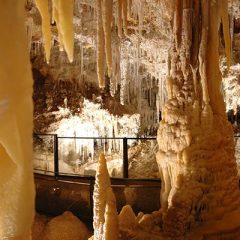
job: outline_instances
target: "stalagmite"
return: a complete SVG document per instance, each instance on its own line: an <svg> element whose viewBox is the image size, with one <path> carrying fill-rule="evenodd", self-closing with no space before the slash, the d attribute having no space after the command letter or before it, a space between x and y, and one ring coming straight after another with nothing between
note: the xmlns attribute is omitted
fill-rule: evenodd
<svg viewBox="0 0 240 240"><path fill-rule="evenodd" d="M48 9L49 1L47 0L36 0L36 4L42 17L42 29L44 41L45 50L46 60L48 64L50 59L51 41L51 35L50 22L49 7Z"/></svg>
<svg viewBox="0 0 240 240"><path fill-rule="evenodd" d="M134 229L136 227L137 223L137 219L133 211L131 206L129 205L125 205L122 209L118 217L119 221L119 225L120 229Z"/></svg>
<svg viewBox="0 0 240 240"><path fill-rule="evenodd" d="M99 84L100 89L105 87L104 66L104 52L104 34L102 20L102 0L97 0L97 72Z"/></svg>
<svg viewBox="0 0 240 240"><path fill-rule="evenodd" d="M168 90L168 100L162 110L162 119L158 132L159 151L157 157L162 182L161 195L161 205L163 213L162 226L165 236L171 239L220 239L222 238L235 240L240 228L239 210L240 194L234 152L233 132L231 126L226 117L223 99L220 92L221 77L219 67L219 28L221 20L223 21L224 35L227 56L230 56L227 11L227 1L194 0L188 1L183 0L182 11L177 13L172 11L171 19L177 16L182 18L182 27L179 26L179 20L174 21L172 28L172 45L170 51L170 56ZM201 24L197 25L198 20L201 19ZM235 220L229 222L230 217ZM177 7L177 11L181 9Z"/></svg>
<svg viewBox="0 0 240 240"><path fill-rule="evenodd" d="M116 200L111 188L110 178L108 173L106 161L105 157L103 153L101 153L99 159L99 163L96 175L96 179L95 183L93 196L94 204L94 216L93 220L94 234L94 240L100 240L104 239L109 240L118 240L118 220L116 206Z"/></svg>
<svg viewBox="0 0 240 240"><path fill-rule="evenodd" d="M28 52L28 47L27 36L25 26L25 0L9 0L0 2L0 26L1 36L0 47L1 51L0 62L0 154L0 167L1 171L0 178L0 239L10 240L25 240L30 239L30 231L34 213L34 191L32 167L32 83L31 70Z"/></svg>
<svg viewBox="0 0 240 240"><path fill-rule="evenodd" d="M111 77L112 73L112 53L111 34L112 16L112 10L113 4L112 0L102 0L102 21L104 33L105 45L106 61L108 69L108 76Z"/></svg>
<svg viewBox="0 0 240 240"><path fill-rule="evenodd" d="M69 1L63 0L52 0L53 4L53 16L56 23L58 29L59 39L60 43L64 45L63 46L67 54L69 61L71 62L73 61L74 47L74 39L73 18L73 14L74 0L67 0Z"/></svg>
<svg viewBox="0 0 240 240"><path fill-rule="evenodd" d="M118 217L116 207L116 199L111 187L109 187L106 192L106 204L105 215L104 234L104 239L107 240L118 240L118 230L119 232L118 225Z"/></svg>

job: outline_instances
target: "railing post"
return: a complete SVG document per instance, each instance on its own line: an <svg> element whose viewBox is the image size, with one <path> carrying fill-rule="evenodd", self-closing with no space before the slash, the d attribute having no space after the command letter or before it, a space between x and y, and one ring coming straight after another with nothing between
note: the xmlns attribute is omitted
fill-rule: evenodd
<svg viewBox="0 0 240 240"><path fill-rule="evenodd" d="M91 212L92 218L94 214L93 209L94 205L93 198L94 188L95 180L91 179L90 180L90 191L89 189L90 193L90 204Z"/></svg>
<svg viewBox="0 0 240 240"><path fill-rule="evenodd" d="M57 134L54 134L54 175L56 179L59 175L59 163L58 148L58 138Z"/></svg>
<svg viewBox="0 0 240 240"><path fill-rule="evenodd" d="M128 149L127 138L123 138L123 178L128 178Z"/></svg>

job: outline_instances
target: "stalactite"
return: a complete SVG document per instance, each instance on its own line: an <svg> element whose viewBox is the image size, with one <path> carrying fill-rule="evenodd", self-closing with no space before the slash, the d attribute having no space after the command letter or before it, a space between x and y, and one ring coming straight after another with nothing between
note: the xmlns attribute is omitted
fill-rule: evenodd
<svg viewBox="0 0 240 240"><path fill-rule="evenodd" d="M184 0L176 0L176 7L174 19L175 33L175 35L177 43L177 48L179 48L181 43L182 33L182 13L183 3L182 1Z"/></svg>
<svg viewBox="0 0 240 240"><path fill-rule="evenodd" d="M122 9L123 23L123 27L125 36L128 36L128 20L127 22L128 11L127 0L122 0Z"/></svg>
<svg viewBox="0 0 240 240"><path fill-rule="evenodd" d="M231 65L231 45L231 41L230 30L229 21L228 12L224 10L227 9L228 9L228 2L227 0L223 0L218 2L220 6L219 5L221 20L222 20L223 30L225 46L225 50L227 59L227 66L230 67Z"/></svg>
<svg viewBox="0 0 240 240"><path fill-rule="evenodd" d="M36 0L36 4L42 17L42 29L44 42L46 59L46 60L48 64L50 59L51 43L51 35L50 22L50 18L48 6L48 0Z"/></svg>
<svg viewBox="0 0 240 240"><path fill-rule="evenodd" d="M102 24L103 26L105 47L106 61L108 69L108 76L111 77L112 73L112 53L111 34L112 16L112 4L113 4L112 0L102 0Z"/></svg>
<svg viewBox="0 0 240 240"><path fill-rule="evenodd" d="M139 35L137 40L136 47L136 60L135 58L136 64L136 74L135 76L137 97L137 107L139 112L141 111L142 105L142 75L139 74L140 66L140 37ZM139 20L139 21L141 25L141 20ZM141 28L143 27L139 27L139 31Z"/></svg>
<svg viewBox="0 0 240 240"><path fill-rule="evenodd" d="M138 10L138 37L137 35L138 39L138 47L140 44L140 39L142 36L143 23L144 15L143 3L140 1L139 1L137 6ZM139 55L141 55L140 52L139 50Z"/></svg>
<svg viewBox="0 0 240 240"><path fill-rule="evenodd" d="M74 47L74 39L73 20L73 14L74 0L67 0L69 1L61 0L54 0L55 4L54 5L57 10L57 15L58 15L56 24L57 24L58 32L61 34L62 40L63 45L68 57L69 61L71 62L73 61Z"/></svg>
<svg viewBox="0 0 240 240"><path fill-rule="evenodd" d="M118 16L117 14L118 20L117 19L118 27L118 35L121 39L123 35L122 30L122 1L124 0L117 0L117 10Z"/></svg>
<svg viewBox="0 0 240 240"><path fill-rule="evenodd" d="M104 66L104 52L104 34L102 20L102 0L97 0L97 72L99 84L100 89L105 87Z"/></svg>
<svg viewBox="0 0 240 240"><path fill-rule="evenodd" d="M130 12L131 18L136 19L138 18L138 7L139 1L133 1L131 4L131 9L128 9L128 12Z"/></svg>
<svg viewBox="0 0 240 240"><path fill-rule="evenodd" d="M113 71L110 84L110 90L111 96L114 96L116 92L118 85L119 84L120 84L120 51L121 45L119 39L118 41L114 41L113 44L112 51L113 49Z"/></svg>
<svg viewBox="0 0 240 240"><path fill-rule="evenodd" d="M199 71L201 78L202 89L204 108L205 106L208 107L209 105L209 100L210 102L207 84L207 71L206 73L207 64L206 60L207 50L208 29L208 25L209 19L208 21L209 11L208 0L203 0L201 3L201 8L205 10L203 11L202 12L202 31L201 36L202 34L199 50Z"/></svg>
<svg viewBox="0 0 240 240"><path fill-rule="evenodd" d="M127 78L128 64L126 60L122 60L120 63L121 75L121 80L120 97L120 102L123 106L126 102L125 103L126 99L127 83Z"/></svg>
<svg viewBox="0 0 240 240"><path fill-rule="evenodd" d="M131 16L131 10L132 4L132 0L128 0L127 2L128 6L127 4L128 14L127 13L128 20Z"/></svg>
<svg viewBox="0 0 240 240"><path fill-rule="evenodd" d="M200 22L201 22L200 17L200 5L199 0L194 0L193 3L194 10L193 23L193 39L191 52L192 52L191 59L191 63L195 68L197 63L198 57L199 45L200 41L199 40Z"/></svg>
<svg viewBox="0 0 240 240"><path fill-rule="evenodd" d="M57 27L59 24L60 26L59 11L59 7L60 9L59 5L60 1L54 0L52 0L52 23L56 22ZM59 29L58 33L59 47L60 51L63 51L64 48L63 39L62 33Z"/></svg>
<svg viewBox="0 0 240 240"><path fill-rule="evenodd" d="M221 19L220 1L218 1L214 4L209 4L209 23L208 30L209 34L208 38L207 53L206 60L207 58L207 63L211 63L211 68L209 64L206 65L206 69L208 82L207 86L209 93L210 103L213 113L218 114L224 115L225 117L225 106L220 92L221 76L220 71L212 71L212 69L219 69L219 52L217 51L213 51L214 48L218 49L219 43L219 36L218 27L220 23ZM226 45L227 48L230 48L230 45ZM217 102L216 99L220 99Z"/></svg>
<svg viewBox="0 0 240 240"><path fill-rule="evenodd" d="M34 25L33 20L34 19L30 18L28 19L27 20L26 26L27 30L28 46L28 48L31 55L32 40L33 28L33 23Z"/></svg>
<svg viewBox="0 0 240 240"><path fill-rule="evenodd" d="M82 44L81 43L80 50L80 72L81 76L80 74L80 80L82 80L84 75L84 56L83 51L84 53L84 48Z"/></svg>

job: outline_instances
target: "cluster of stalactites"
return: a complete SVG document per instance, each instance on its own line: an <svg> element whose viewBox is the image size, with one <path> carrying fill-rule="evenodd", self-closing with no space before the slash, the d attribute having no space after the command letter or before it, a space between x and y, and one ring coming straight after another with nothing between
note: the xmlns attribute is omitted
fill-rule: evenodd
<svg viewBox="0 0 240 240"><path fill-rule="evenodd" d="M113 18L113 0L96 0L97 18L97 73L98 77L99 87L104 88L105 86L105 70L104 68L106 59L108 77L111 78L112 72L112 42L111 37ZM56 23L58 30L58 34L60 46L60 50L65 49L69 60L71 63L73 60L74 42L73 19L73 14L74 0L65 1L67 0L51 0L52 18L52 22ZM49 0L36 0L36 4L42 17L42 29L44 41L45 49L46 60L49 64L50 55L51 43L51 34L49 6ZM125 35L127 35L127 15L128 7L127 0L117 0L117 9L118 19L117 23L118 27L118 34L120 38L123 36L122 29L123 29Z"/></svg>
<svg viewBox="0 0 240 240"><path fill-rule="evenodd" d="M58 30L58 34L60 46L60 50L65 49L69 60L71 62L73 61L74 45L74 37L73 20L73 16L74 0L51 0L52 18L52 22L55 22ZM50 59L51 41L51 37L50 14L50 4L49 0L36 0L36 4L42 17L42 29L44 41L46 60L48 64Z"/></svg>
<svg viewBox="0 0 240 240"><path fill-rule="evenodd" d="M209 0L188 2L183 0L176 0L176 4L173 6L175 9L172 16L173 23L173 35L176 51L181 55L185 56L187 62L191 63L193 79L193 89L196 100L199 95L199 86L197 80L197 75L200 75L200 80L202 95L201 103L202 101L202 108L204 112L208 111L212 108L213 112L223 115L225 113L223 101L216 101L213 99L221 99L218 97L221 81L220 72L212 69L218 69L219 60L219 55L218 51L214 51L212 50L219 46L219 30L221 23L222 25L225 48L225 53L227 60L227 65L231 66L231 45L228 14L228 0L214 1ZM168 82L168 97L171 98L175 95L172 86L172 76ZM188 12L190 8L194 9L193 14ZM185 66L183 64L182 69L184 71ZM191 22L192 26L187 26ZM186 20L190 18L190 22ZM186 76L184 76L184 77L186 81Z"/></svg>
<svg viewBox="0 0 240 240"><path fill-rule="evenodd" d="M108 78L111 78L112 74L112 44L111 37L113 18L113 0L96 0L97 16L97 70L99 85L100 89L105 87L104 64L106 58ZM117 14L118 18L117 22L118 30L118 35L121 39L123 36L122 28L124 31L125 35L127 35L127 6L127 0L117 0Z"/></svg>

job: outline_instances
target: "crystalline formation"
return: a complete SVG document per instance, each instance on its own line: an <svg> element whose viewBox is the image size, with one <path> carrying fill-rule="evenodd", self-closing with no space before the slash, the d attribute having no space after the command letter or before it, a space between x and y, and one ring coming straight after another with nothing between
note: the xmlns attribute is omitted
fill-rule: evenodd
<svg viewBox="0 0 240 240"><path fill-rule="evenodd" d="M156 3L162 15L162 19L166 19L171 23L169 27L170 43L166 88L168 99L162 108L162 119L158 131L159 150L157 159L162 182L161 197L161 209L151 214L140 214L136 217L130 207L125 207L117 217L116 200L112 191L104 156L100 155L99 164L94 192L94 239L198 239L215 237L215 239L236 239L240 227L239 210L240 194L234 152L233 131L226 118L224 103L220 91L221 77L219 67L219 30L221 24L222 28L228 67L231 63L231 44L228 17L228 0L162 0L152 2ZM0 239L28 239L29 231L33 214L33 186L31 166L31 91L31 80L27 44L27 37L24 31L24 1L2 1L0 26L2 34L0 44L2 51L1 57L0 119L0 162L2 170L0 189L1 196L0 209ZM100 88L105 86L105 60L109 77L113 80L119 70L115 65L120 58L119 51L112 51L112 28L116 21L118 37L129 37L132 30L140 36L143 32L144 12L143 1L119 0L115 2L110 0L97 0L95 4L97 21L97 71ZM74 1L52 0L51 5L53 19L57 26L60 45L60 49L65 49L70 62L73 61L74 34L73 29L73 15ZM138 36L130 45L135 44L133 68L127 69L128 64L121 62L121 75L124 80L123 87L127 88L128 81L126 71L133 71L136 78L136 93L143 83L138 81L140 56L144 53ZM48 24L50 20L48 0L36 2L42 16L42 25L44 36L46 59L49 62L51 39ZM138 22L134 24L130 18L137 15ZM117 22L112 13L117 6ZM151 54L151 61L158 58L156 54ZM123 103L127 94L122 93ZM138 101L140 110L142 103ZM29 22L27 28L32 28ZM158 72L157 67L153 72Z"/></svg>

